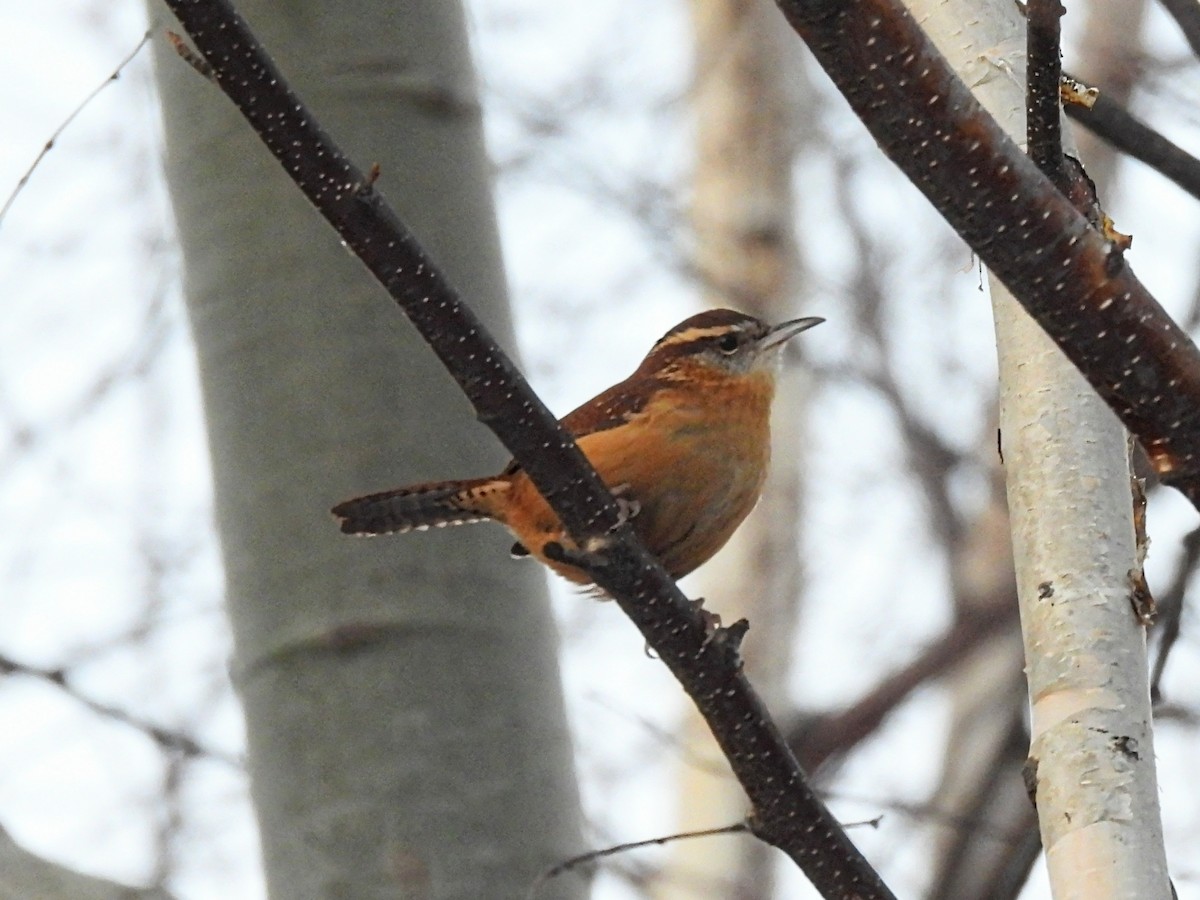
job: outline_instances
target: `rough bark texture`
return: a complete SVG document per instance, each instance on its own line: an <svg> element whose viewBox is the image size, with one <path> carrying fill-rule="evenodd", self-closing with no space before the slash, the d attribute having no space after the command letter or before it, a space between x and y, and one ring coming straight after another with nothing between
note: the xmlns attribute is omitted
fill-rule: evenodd
<svg viewBox="0 0 1200 900"><path fill-rule="evenodd" d="M555 639L539 571L507 560L505 535L482 527L370 542L340 536L327 511L340 498L407 480L474 475L502 465L504 454L470 418L469 407L414 333L381 298L378 286L337 241L225 98L167 50L159 59L172 191L185 255L188 300L200 361L236 650L232 671L245 707L251 777L271 894L278 897L515 897L523 894L540 870L579 850L579 816L553 650ZM470 290L484 320L512 345L477 104L460 5L431 0L396 9L388 4L244 3L243 8L318 111L359 158L381 164L380 188L403 210L442 265ZM586 893L578 873L560 878L548 896L578 897Z"/></svg>
<svg viewBox="0 0 1200 900"><path fill-rule="evenodd" d="M1200 351L1134 275L1113 235L1093 223L1040 172L969 91L1012 76L1013 34L966 61L960 78L899 0L776 0L881 147L1020 301L1141 443L1160 478L1200 508ZM951 45L960 42L965 24L974 29L977 20L970 14L945 31Z"/></svg>
<svg viewBox="0 0 1200 900"><path fill-rule="evenodd" d="M1030 765L1034 767L1039 818L1055 898L1169 897L1153 756L1144 630L1131 611L1129 572L1139 566L1134 539L1126 434L1117 419L1050 339L993 277L991 281L1000 361L1002 441L1032 709ZM1024 134L1022 21L1006 3L971 3L957 9L938 3L923 23L953 65L964 71L984 60L996 66L995 75L980 78L979 99L1017 141Z"/></svg>
<svg viewBox="0 0 1200 900"><path fill-rule="evenodd" d="M1136 567L1125 434L1107 408L1035 325L1008 298L999 298L996 317L1002 376L1001 419L1032 710L1030 762L1036 773L1036 800L1055 898L1169 898L1153 751L1144 628L1132 614L1129 572Z"/></svg>

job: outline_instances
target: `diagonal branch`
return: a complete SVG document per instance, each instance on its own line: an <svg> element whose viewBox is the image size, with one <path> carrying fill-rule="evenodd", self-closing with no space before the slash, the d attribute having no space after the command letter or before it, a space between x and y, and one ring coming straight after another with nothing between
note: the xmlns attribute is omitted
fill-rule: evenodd
<svg viewBox="0 0 1200 900"><path fill-rule="evenodd" d="M149 738L164 752L178 754L183 757L215 760L240 771L244 763L235 756L205 745L186 733L168 728L136 715L122 708L90 697L72 684L69 670L44 668L19 661L0 652L0 676L26 676L58 687L93 713L139 731ZM0 900L4 897L0 891Z"/></svg>
<svg viewBox="0 0 1200 900"><path fill-rule="evenodd" d="M868 737L877 732L880 726L917 688L945 674L965 659L987 640L1015 625L1017 609L1010 597L989 598L984 609L961 616L947 631L912 660L880 680L876 688L844 709L803 719L789 730L789 739L796 755L810 771L815 771L836 755L843 756Z"/></svg>
<svg viewBox="0 0 1200 900"><path fill-rule="evenodd" d="M1194 197L1200 200L1200 160L1180 147L1127 111L1118 103L1101 91L1091 106L1074 103L1067 104L1065 109L1068 116L1122 152L1140 161L1175 183Z"/></svg>
<svg viewBox="0 0 1200 900"><path fill-rule="evenodd" d="M888 898L892 895L809 786L782 736L741 671L736 644L745 627L707 634L702 617L619 519L614 501L572 440L544 406L436 266L374 188L374 180L352 165L301 103L227 0L167 0L220 85L299 187L388 291L459 383L483 423L493 430L529 474L578 546L600 550L574 558L617 601L697 704L752 802L751 829L760 837L787 852L825 897Z"/></svg>
<svg viewBox="0 0 1200 900"><path fill-rule="evenodd" d="M1194 0L1160 0L1162 6L1175 21L1183 33L1185 38L1195 54L1200 58L1200 5Z"/></svg>
<svg viewBox="0 0 1200 900"><path fill-rule="evenodd" d="M1132 273L1121 252L1063 197L978 103L899 0L778 0L779 6L879 144L1015 296L1141 442L1159 476L1200 508L1200 352Z"/></svg>

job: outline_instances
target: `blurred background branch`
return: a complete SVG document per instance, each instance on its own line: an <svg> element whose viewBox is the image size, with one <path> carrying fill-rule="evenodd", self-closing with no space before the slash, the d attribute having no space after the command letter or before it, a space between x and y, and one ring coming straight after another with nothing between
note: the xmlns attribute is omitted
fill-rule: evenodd
<svg viewBox="0 0 1200 900"><path fill-rule="evenodd" d="M793 236L800 280L789 296L797 311L829 318L797 369L801 409L798 493L779 499L799 515L801 587L786 593L781 625L755 617L746 654L786 643L777 714L810 743L828 799L843 820L885 817L854 835L903 896L1049 896L1035 851L1018 771L1025 733L1020 665L1013 653L1006 510L997 480L992 326L971 256L891 169L799 47L789 89L803 113L792 127ZM243 752L242 722L231 684L197 388L156 155L160 142L144 55L64 132L0 230L0 270L6 274L6 326L0 337L2 653L30 667L69 670L76 691L236 760ZM654 338L722 288L703 267L690 223L699 120L691 5L619 2L576 5L477 0L468 4L516 332L529 375L554 410L565 411L631 370ZM186 758L82 705L49 680L15 675L0 680L0 721L6 726L0 818L29 851L129 884L162 884L178 897L264 896L245 775L227 764ZM554 598L589 847L675 832L687 769L709 769L674 692L612 607L559 590ZM12 51L2 56L0 183L12 186L60 122L146 31L141 4L45 4L6 20ZM1177 24L1155 3L1096 0L1068 5L1064 65L1193 156L1200 143L1197 63ZM1195 514L1167 492L1151 488L1149 579L1164 612L1183 610L1179 635L1162 672L1156 742L1172 873L1181 897L1196 893L1200 819L1191 774L1200 706L1200 657L1186 603L1196 559L1183 545ZM1194 333L1200 320L1197 205L1157 173L1083 134L1079 152L1118 228L1136 236L1130 259L1177 321ZM599 865L591 893L598 900L644 897L672 882L684 897L726 899L742 863L730 863L729 881L690 877L670 849L646 849ZM754 840L738 835L694 842L714 857L751 858ZM724 612L742 591L697 577L690 590ZM380 425L376 459L407 415L397 400ZM774 870L775 896L811 897L788 871ZM440 561L505 552L501 536L477 550L436 554ZM994 894L971 893L972 868L992 873ZM501 602L490 578L473 606ZM380 557L430 551L390 543ZM722 825L721 809L688 813ZM384 191L399 167L384 165Z"/></svg>

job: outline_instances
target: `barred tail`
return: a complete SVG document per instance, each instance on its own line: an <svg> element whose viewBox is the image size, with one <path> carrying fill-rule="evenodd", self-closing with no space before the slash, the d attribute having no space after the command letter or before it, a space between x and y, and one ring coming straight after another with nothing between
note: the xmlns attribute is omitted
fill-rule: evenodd
<svg viewBox="0 0 1200 900"><path fill-rule="evenodd" d="M332 508L333 515L339 519L341 531L346 534L373 535L404 532L476 522L494 517L496 495L508 491L508 480L493 477L469 480L424 483L363 496L345 501Z"/></svg>

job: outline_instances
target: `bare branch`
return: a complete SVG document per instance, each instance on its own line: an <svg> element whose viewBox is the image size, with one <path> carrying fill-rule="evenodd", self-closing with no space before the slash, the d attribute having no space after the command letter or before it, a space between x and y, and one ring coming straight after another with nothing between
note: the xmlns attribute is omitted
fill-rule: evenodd
<svg viewBox="0 0 1200 900"><path fill-rule="evenodd" d="M577 547L603 548L603 563L588 573L619 604L697 704L751 799L753 832L790 855L822 893L830 897L884 898L893 896L809 786L774 722L742 673L734 642L711 639L699 610L690 604L618 516L614 501L572 440L540 401L432 261L358 168L350 163L292 91L239 16L222 0L167 0L221 86L286 170L350 248L382 283L462 387L483 422L499 436L558 515Z"/></svg>
<svg viewBox="0 0 1200 900"><path fill-rule="evenodd" d="M131 51L118 64L112 73L86 96L82 102L70 113L52 133L28 168L22 175L0 209L0 226L10 209L44 158L64 132L76 118L95 98L105 88L119 79L122 72L148 42L152 33L147 31Z"/></svg>
<svg viewBox="0 0 1200 900"><path fill-rule="evenodd" d="M682 840L722 835L746 833L751 832L748 822L740 822L731 825L697 831L673 834L639 841L624 843L598 850L590 851L563 861L549 868L541 874L531 887L528 896L530 900L536 897L545 883L560 875L600 859L647 847L660 846Z"/></svg>
<svg viewBox="0 0 1200 900"><path fill-rule="evenodd" d="M1061 17L1066 12L1059 0L1030 0L1026 7L1028 21L1027 34L1027 77L1026 92L1028 153L1038 167L1055 183L1062 185L1062 149L1060 87L1061 77Z"/></svg>
<svg viewBox="0 0 1200 900"><path fill-rule="evenodd" d="M81 692L72 684L67 670L43 668L18 661L6 655L0 654L0 675L22 675L56 686L94 713L142 732L163 750L178 753L184 756L216 760L236 769L244 767L240 760L224 752L206 746L189 735L165 727L139 717L119 707L94 699Z"/></svg>
<svg viewBox="0 0 1200 900"><path fill-rule="evenodd" d="M876 688L843 710L802 721L788 731L789 740L797 756L808 770L815 770L836 754L844 754L877 730L884 720L921 685L942 675L977 649L981 643L1014 623L1017 611L1011 597L1004 597L962 617L935 642L931 644L907 664L880 680Z"/></svg>
<svg viewBox="0 0 1200 900"><path fill-rule="evenodd" d="M1071 103L1064 107L1068 116L1122 152L1142 162L1178 185L1194 197L1200 200L1200 161L1131 114L1110 98L1102 91L1091 106Z"/></svg>
<svg viewBox="0 0 1200 900"><path fill-rule="evenodd" d="M1015 900L1019 895L1042 848L1036 811L1025 794L1019 775L1030 740L1022 712L1016 712L1008 726L984 752L988 754L986 761L977 767L982 776L966 788L970 792L956 808L963 810L962 820L954 825L937 880L929 892L928 900ZM997 843L991 831L999 827L1008 839ZM990 853L982 853L984 840Z"/></svg>
<svg viewBox="0 0 1200 900"><path fill-rule="evenodd" d="M1160 477L1200 507L1200 352L1128 268L1121 250L1067 201L982 108L899 0L778 0L782 10L883 149L998 276L1142 444Z"/></svg>
<svg viewBox="0 0 1200 900"><path fill-rule="evenodd" d="M1200 58L1200 4L1192 0L1160 0L1161 4L1177 23L1195 54Z"/></svg>
<svg viewBox="0 0 1200 900"><path fill-rule="evenodd" d="M886 291L883 286L879 258L884 251L871 239L868 221L853 198L851 172L846 160L834 159L834 165L839 174L834 185L858 258L864 261L855 271L850 292L861 335L872 343L877 362L871 369L860 372L845 370L845 375L875 389L890 404L898 426L909 468L922 490L930 511L929 519L932 528L947 546L954 545L963 530L962 519L950 496L948 476L963 459L932 428L922 421L903 392L884 317ZM834 371L827 368L823 374L832 375Z"/></svg>
<svg viewBox="0 0 1200 900"><path fill-rule="evenodd" d="M1200 527L1188 533L1182 541L1183 553L1172 582L1162 594L1158 604L1159 637L1158 652L1151 674L1151 696L1157 701L1160 694L1160 685L1169 656L1180 634L1181 618L1188 584L1200 560Z"/></svg>

